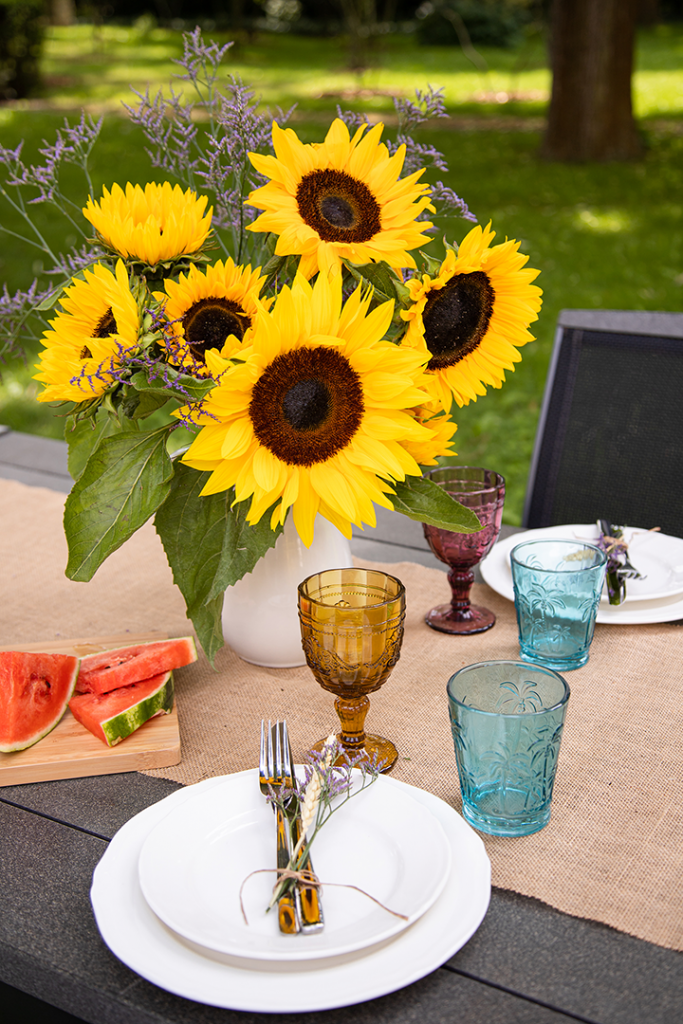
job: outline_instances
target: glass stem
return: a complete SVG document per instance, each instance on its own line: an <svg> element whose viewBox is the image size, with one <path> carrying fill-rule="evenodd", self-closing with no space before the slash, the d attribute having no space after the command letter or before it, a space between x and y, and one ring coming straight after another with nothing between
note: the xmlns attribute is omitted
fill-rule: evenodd
<svg viewBox="0 0 683 1024"><path fill-rule="evenodd" d="M463 570L452 568L448 574L448 579L452 593L451 603L453 618L458 619L466 618L470 608L470 592L474 579L474 573L471 569Z"/></svg>
<svg viewBox="0 0 683 1024"><path fill-rule="evenodd" d="M364 748L365 742L364 722L370 703L368 696L363 696L359 698L347 698L337 697L335 701L335 707L342 726L340 737L341 742L345 750L354 755Z"/></svg>

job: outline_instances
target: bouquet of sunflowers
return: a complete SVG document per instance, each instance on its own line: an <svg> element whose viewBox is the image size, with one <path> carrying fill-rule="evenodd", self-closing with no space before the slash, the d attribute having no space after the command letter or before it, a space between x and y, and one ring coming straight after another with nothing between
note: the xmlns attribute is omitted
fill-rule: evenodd
<svg viewBox="0 0 683 1024"><path fill-rule="evenodd" d="M48 317L36 377L44 386L37 400L57 404L65 419L73 488L66 502L64 523L69 549L67 577L87 582L105 559L152 517L201 643L211 659L223 643L220 618L224 591L242 577L276 541L290 513L303 543L311 545L316 515L324 516L349 537L352 525L374 524L376 504L446 529L467 532L480 528L477 518L423 476L421 468L451 454L456 426L450 411L501 385L540 310L541 293L515 241L494 245L492 229L474 226L459 247L447 242L443 262L424 254L437 205L473 220L466 206L449 188L421 183L425 163L446 169L441 153L413 141L408 130L444 110L440 92L417 93L417 103L397 102L399 132L395 143L382 143L383 127L341 110L321 143L304 144L280 112L271 125L258 111L251 92L234 78L223 93L216 84L226 48L205 44L198 30L185 36L183 67L197 98L140 95L131 115L147 134L153 162L183 183L114 184L96 199L88 174L88 157L101 126L87 119L60 131L42 166L26 166L19 150L0 152L9 187L38 189L36 201L52 203L84 232L84 244L52 259L55 286L0 297L0 332L15 339L36 314ZM59 166L74 162L85 171L89 194L85 208L70 208L59 187ZM32 223L22 198L11 202Z"/></svg>

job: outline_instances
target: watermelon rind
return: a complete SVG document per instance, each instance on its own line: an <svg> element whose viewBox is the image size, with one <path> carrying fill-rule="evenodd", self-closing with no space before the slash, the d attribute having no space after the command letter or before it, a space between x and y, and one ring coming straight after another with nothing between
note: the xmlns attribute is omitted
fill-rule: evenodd
<svg viewBox="0 0 683 1024"><path fill-rule="evenodd" d="M0 702L0 752L12 753L27 749L41 740L54 730L63 717L74 691L79 670L79 658L68 655L14 651L0 653ZM26 687L22 686L23 692L17 693L15 686L18 674L22 681L30 682L32 678L49 675L51 670L64 672L63 677L59 680L61 687L59 698L52 698L54 705L49 721L30 733L26 732L26 722L32 715L26 713L26 706L31 702ZM57 680L53 677L48 689L52 690ZM28 673L30 679L24 680ZM39 717L45 718L44 712Z"/></svg>
<svg viewBox="0 0 683 1024"><path fill-rule="evenodd" d="M116 745L134 732L149 720L159 714L163 713L167 714L172 711L174 699L174 687L173 676L170 671L164 680L156 691L124 711L100 723L103 732L107 743L111 747Z"/></svg>
<svg viewBox="0 0 683 1024"><path fill-rule="evenodd" d="M183 667L197 660L196 644L192 635L149 642L95 653L82 657L79 677L76 684L76 693L107 693L171 670Z"/></svg>

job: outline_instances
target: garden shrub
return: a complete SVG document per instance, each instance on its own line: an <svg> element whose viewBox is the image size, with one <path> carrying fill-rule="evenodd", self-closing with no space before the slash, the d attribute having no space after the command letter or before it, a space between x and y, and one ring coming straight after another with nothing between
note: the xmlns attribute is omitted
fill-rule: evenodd
<svg viewBox="0 0 683 1024"><path fill-rule="evenodd" d="M0 99L6 100L27 97L34 92L40 81L39 65L46 22L45 4L40 0L0 0Z"/></svg>
<svg viewBox="0 0 683 1024"><path fill-rule="evenodd" d="M456 26L458 18L462 19L472 44L499 47L510 47L519 43L525 25L530 19L530 5L523 0L427 0L416 10L418 41L424 45L462 45Z"/></svg>

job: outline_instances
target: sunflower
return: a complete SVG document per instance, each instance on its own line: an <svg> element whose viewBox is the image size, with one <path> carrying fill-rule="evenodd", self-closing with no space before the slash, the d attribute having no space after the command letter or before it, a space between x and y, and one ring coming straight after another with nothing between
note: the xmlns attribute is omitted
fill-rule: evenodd
<svg viewBox="0 0 683 1024"><path fill-rule="evenodd" d="M113 370L120 360L121 351L136 346L140 327L140 316L136 301L130 290L125 264L119 259L114 274L101 264L95 264L91 270L84 270L84 280L74 279L60 301L62 309L50 323L51 330L45 331L41 340L45 348L36 367L40 372L33 376L47 386L37 397L39 401L47 402L55 400L81 402L101 395L111 384Z"/></svg>
<svg viewBox="0 0 683 1024"><path fill-rule="evenodd" d="M116 182L110 192L104 186L102 199L95 203L90 196L83 213L104 243L121 256L134 258L154 267L158 262L197 252L207 239L211 227L212 208L205 214L207 196L197 197L196 193L189 189L183 193L179 185L149 183L143 188L128 182L124 191Z"/></svg>
<svg viewBox="0 0 683 1024"><path fill-rule="evenodd" d="M418 442L410 440L404 441L404 447L420 466L433 466L438 464L438 457L445 455L453 456L457 454L452 448L453 436L457 430L457 425L448 414L444 414L435 403L412 411L415 417L419 423L425 426L430 430L431 436Z"/></svg>
<svg viewBox="0 0 683 1024"><path fill-rule="evenodd" d="M410 323L403 343L429 355L427 367L433 396L446 411L450 410L453 397L460 407L485 394L487 385L499 388L505 380L505 369L512 370L521 357L517 349L533 339L527 328L536 318L541 305L541 289L531 283L540 271L525 267L528 257L518 252L519 243L513 240L491 247L490 243L495 236L489 225L484 229L478 225L467 234L457 253L449 250L437 276L433 279L428 275L407 282L413 304L400 315Z"/></svg>
<svg viewBox="0 0 683 1024"><path fill-rule="evenodd" d="M309 279L319 270L326 272L340 267L340 259L345 258L357 264L383 260L395 269L416 266L408 251L430 241L425 231L432 226L429 222L416 222L416 217L426 209L433 210L428 197L428 185L417 183L423 169L399 180L405 156L403 144L391 158L386 146L379 142L384 126L379 123L364 135L367 125L361 126L351 139L345 123L336 118L322 144L302 144L292 129L283 130L273 123L273 145L276 156L248 154L255 168L271 180L250 194L247 203L264 211L248 228L254 231L268 231L279 235L275 255L302 255L298 270Z"/></svg>
<svg viewBox="0 0 683 1024"><path fill-rule="evenodd" d="M158 301L165 301L165 313L172 326L175 343L171 341L172 361L182 365L192 365L196 362L205 363L207 349L218 350L225 357L229 357L247 341L257 312L259 294L264 281L259 268L236 266L230 257L226 262L218 261L203 272L192 264L187 275L181 274L177 283L169 279L164 282L166 293L154 293ZM272 299L261 300L267 309Z"/></svg>
<svg viewBox="0 0 683 1024"><path fill-rule="evenodd" d="M306 545L312 543L315 515L319 513L350 537L352 523L375 523L374 502L391 509L391 482L421 473L406 444L430 441L435 431L421 424L410 411L425 402L423 354L381 340L392 319L393 301L369 311L371 296L356 289L342 307L342 275L319 275L313 288L300 273L291 288L283 287L272 310L260 312L242 362L230 366L207 397L199 421L205 424L183 459L189 466L212 473L202 493L211 495L234 486L236 502L252 498L247 520L254 524L276 503L270 526L283 522L291 506L297 530ZM207 367L224 370L224 363L215 351L207 351Z"/></svg>

